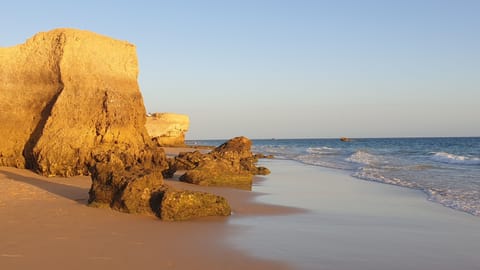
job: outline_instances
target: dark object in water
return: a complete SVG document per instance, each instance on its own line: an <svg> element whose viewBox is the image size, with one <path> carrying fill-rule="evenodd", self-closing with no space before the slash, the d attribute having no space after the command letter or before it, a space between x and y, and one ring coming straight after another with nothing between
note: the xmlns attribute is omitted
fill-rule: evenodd
<svg viewBox="0 0 480 270"><path fill-rule="evenodd" d="M342 137L341 136L340 141L345 142L350 142L351 140L351 139L346 137Z"/></svg>

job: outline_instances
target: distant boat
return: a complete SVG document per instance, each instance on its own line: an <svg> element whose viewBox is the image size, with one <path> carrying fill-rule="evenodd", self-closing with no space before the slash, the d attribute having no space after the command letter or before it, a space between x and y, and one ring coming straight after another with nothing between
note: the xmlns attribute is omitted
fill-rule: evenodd
<svg viewBox="0 0 480 270"><path fill-rule="evenodd" d="M341 136L340 141L345 142L350 142L351 140L351 139L346 137L342 137Z"/></svg>

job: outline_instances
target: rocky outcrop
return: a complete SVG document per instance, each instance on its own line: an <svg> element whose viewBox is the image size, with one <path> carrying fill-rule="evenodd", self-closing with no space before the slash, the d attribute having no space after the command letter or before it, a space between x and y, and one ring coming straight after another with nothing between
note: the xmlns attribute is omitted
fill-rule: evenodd
<svg viewBox="0 0 480 270"><path fill-rule="evenodd" d="M167 172L171 175L178 170L187 170L180 178L181 181L206 186L226 186L244 189L251 189L253 176L259 174L263 175L271 173L268 169L263 167L256 167L257 158L251 153L251 141L245 137L236 137L216 148L209 153L203 155L198 151L181 154L174 159L169 161L170 166Z"/></svg>
<svg viewBox="0 0 480 270"><path fill-rule="evenodd" d="M5 166L27 167L45 175L56 175L67 176L87 173L88 166L93 161L96 154L107 149L116 148L131 156L131 160L143 159L153 147L145 127L145 109L137 82L138 69L135 47L131 44L106 37L91 32L69 29L59 29L48 32L39 33L22 45L0 49L0 122L3 126L0 130L0 165Z"/></svg>
<svg viewBox="0 0 480 270"><path fill-rule="evenodd" d="M143 166L150 163L157 164L164 160L164 154L159 151L151 151L147 154L143 155L144 159L131 160L131 156L123 154L119 149L114 150L110 149L96 155L92 166L89 167L91 173L92 185L89 194L89 205L96 207L109 207L116 210L128 213L133 213L151 215L157 215L152 206L155 200L153 196L157 191L163 188L163 182L162 171L163 167L159 166Z"/></svg>
<svg viewBox="0 0 480 270"><path fill-rule="evenodd" d="M39 33L22 45L8 48L0 48L0 115L0 166L12 166L31 169L41 174L51 176L69 176L83 174L91 174L92 184L89 194L89 205L99 207L106 206L124 212L161 216L162 201L167 198L166 209L177 209L174 214L165 209L167 220L184 219L188 217L218 214L227 215L226 200L201 193L179 193L171 191L163 182L162 171L168 167L164 151L152 141L145 127L146 113L137 82L138 70L135 47L131 44L106 37L90 32L71 29L59 29L48 32ZM179 207L191 214L180 214ZM223 206L223 211L218 210L220 202ZM180 195L180 200L174 199Z"/></svg>
<svg viewBox="0 0 480 270"><path fill-rule="evenodd" d="M153 113L147 117L146 123L146 127L149 134L159 145L164 146L185 146L185 134L188 130L189 126L189 118L187 115L170 113Z"/></svg>
<svg viewBox="0 0 480 270"><path fill-rule="evenodd" d="M155 168L145 169L139 166L135 167L125 167L122 155L118 153L109 152L103 156L103 159L97 161L92 168L92 186L89 193L90 197L89 204L95 207L109 207L115 210L122 212L155 216L167 221L177 221L186 220L198 217L215 216L228 216L231 212L230 206L225 198L212 194L201 192L180 190L176 190L164 184L162 175L160 170L155 170Z"/></svg>
<svg viewBox="0 0 480 270"><path fill-rule="evenodd" d="M231 214L231 209L226 199L220 196L215 195L202 192L186 191L179 191L171 189L167 189L161 193L161 198L160 207L158 211L158 214L162 220L173 221L180 221L198 217L217 216L227 216Z"/></svg>

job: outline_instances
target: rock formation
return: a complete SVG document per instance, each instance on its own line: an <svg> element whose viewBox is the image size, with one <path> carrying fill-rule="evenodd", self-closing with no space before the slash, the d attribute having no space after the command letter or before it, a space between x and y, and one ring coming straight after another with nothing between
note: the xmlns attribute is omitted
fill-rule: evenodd
<svg viewBox="0 0 480 270"><path fill-rule="evenodd" d="M175 221L187 220L195 217L218 216L230 216L231 210L225 198L215 195L202 192L184 191L177 191L172 189L168 189L161 194L161 200L160 207L158 214L162 220Z"/></svg>
<svg viewBox="0 0 480 270"><path fill-rule="evenodd" d="M228 141L207 154L203 155L197 151L188 153L183 153L174 159L169 161L169 168L167 172L171 175L178 170L187 170L180 178L180 180L189 183L207 186L226 186L244 189L251 189L253 176L258 174L265 175L270 173L269 169L262 167L256 167L257 158L251 153L251 141L245 137L237 137Z"/></svg>
<svg viewBox="0 0 480 270"><path fill-rule="evenodd" d="M155 215L163 220L172 221L176 221L185 220L197 217L216 216L228 216L231 212L230 206L225 198L212 194L201 192L181 190L176 190L168 186L163 184L163 180L160 170L144 169L139 166L125 168L124 162L120 156L116 153L109 152L103 156L103 160L98 160L92 168L92 186L89 193L90 194L89 205L96 207L108 207L122 212L149 215L151 216Z"/></svg>
<svg viewBox="0 0 480 270"><path fill-rule="evenodd" d="M187 115L170 113L155 113L148 116L147 115L146 126L149 135L157 141L159 145L164 146L185 146L185 134L188 130L189 126L189 118Z"/></svg>
<svg viewBox="0 0 480 270"><path fill-rule="evenodd" d="M145 128L145 109L137 82L138 69L135 47L127 42L115 40L91 32L69 29L59 29L48 32L39 33L22 45L0 49L0 122L3 126L0 130L0 165L6 166L27 167L45 175L56 175L67 176L87 173L87 166L95 153L114 147L124 150L130 155L136 157L142 156L150 146L150 139Z"/></svg>
<svg viewBox="0 0 480 270"><path fill-rule="evenodd" d="M152 207L154 199L152 195L159 190L165 188L163 185L162 167L158 166L143 167L142 163L149 163L142 160L134 161L130 160L131 156L110 150L106 150L106 152L101 154L96 155L93 164L90 168L92 184L89 194L89 205L97 207L109 207L122 212L152 215L156 214ZM165 157L163 152L153 152L152 150L153 155L146 158L152 160L154 164Z"/></svg>
<svg viewBox="0 0 480 270"><path fill-rule="evenodd" d="M165 152L153 143L145 128L146 112L137 82L138 70L135 47L131 44L86 31L70 29L58 29L36 35L24 44L8 48L0 48L0 148L0 166L12 166L31 169L41 174L51 176L68 176L91 173L92 181L89 202L91 206L107 206L122 212L160 215L162 198L169 198L169 188L163 185L162 171L167 167ZM187 212L189 207L216 207L221 198L192 193L190 204L181 202ZM225 208L221 215L229 214L229 209ZM172 213L168 219L176 219ZM170 209L174 201L168 203Z"/></svg>

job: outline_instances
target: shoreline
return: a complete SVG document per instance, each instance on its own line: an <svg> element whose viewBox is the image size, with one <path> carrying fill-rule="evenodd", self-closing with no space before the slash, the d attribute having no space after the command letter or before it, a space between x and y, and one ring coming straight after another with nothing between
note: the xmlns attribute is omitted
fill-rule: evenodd
<svg viewBox="0 0 480 270"><path fill-rule="evenodd" d="M344 171L305 164L290 160L262 159L258 164L272 169L272 175L255 177L253 191L249 191L220 187L203 187L180 182L175 179L164 179L166 183L178 189L205 191L226 197L234 213L229 217L209 217L180 222L165 222L152 217L120 213L112 210L86 207L91 181L89 177L81 176L69 178L46 178L29 171L12 168L0 167L0 218L0 269L31 269L37 267L81 269L103 269L108 268L125 269L158 267L168 269L303 269L410 270L431 269L444 270L457 269L474 270L480 263L476 251L480 250L479 219L475 216L445 207L427 200L422 191L354 178ZM195 148L182 148L191 152Z"/></svg>
<svg viewBox="0 0 480 270"><path fill-rule="evenodd" d="M110 209L91 208L86 205L91 181L89 176L47 178L26 170L0 166L0 216L2 221L0 225L0 269L30 269L34 268L69 269L123 269L159 267L163 269L225 269L226 265L230 269L290 269L288 265L280 260L269 260L256 257L246 252L240 251L227 242L231 235L241 233L241 227L230 224L230 219L248 216L286 215L303 212L299 209L261 203L254 200L261 193L227 188L202 187L184 183L171 179L164 179L166 183L178 189L206 191L226 197L232 207L233 215L229 217L209 217L180 222L165 222L153 217L121 213Z"/></svg>
<svg viewBox="0 0 480 270"><path fill-rule="evenodd" d="M342 270L346 269L367 270L409 270L435 269L440 270L463 269L478 269L480 262L477 252L480 248L479 217L452 209L428 200L421 191L354 178L343 171L339 170L304 164L295 161L278 160L262 160L259 165L270 167L272 172L262 184L256 187L255 191L269 194L257 198L258 202L303 208L310 211L294 215L237 219L231 223L249 228L249 232L232 240L236 245L263 258L287 260L295 269L319 269ZM268 250L268 246L277 248Z"/></svg>

